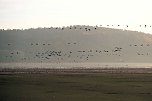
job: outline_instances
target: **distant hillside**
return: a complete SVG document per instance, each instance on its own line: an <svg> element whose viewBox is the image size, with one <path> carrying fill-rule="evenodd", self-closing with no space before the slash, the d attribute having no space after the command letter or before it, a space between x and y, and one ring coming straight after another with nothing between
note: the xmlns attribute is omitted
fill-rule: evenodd
<svg viewBox="0 0 152 101"><path fill-rule="evenodd" d="M82 62L123 62L121 63L128 62L148 62L152 62L152 35L147 34L139 32L115 29L99 27L87 26L70 26L72 27L58 28L42 28L22 30L1 30L0 33L0 62L47 62L52 63L73 62L77 63Z"/></svg>

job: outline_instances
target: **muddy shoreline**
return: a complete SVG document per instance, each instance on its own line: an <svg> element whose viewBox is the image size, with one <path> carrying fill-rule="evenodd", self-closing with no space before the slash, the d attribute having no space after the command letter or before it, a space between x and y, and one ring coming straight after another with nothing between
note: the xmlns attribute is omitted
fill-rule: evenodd
<svg viewBox="0 0 152 101"><path fill-rule="evenodd" d="M63 69L55 68L30 68L24 69L26 68L17 68L13 69L11 68L1 68L0 71L0 75L7 74L41 74L45 73L58 74L95 74L110 73L120 73L118 74L123 73L121 74L126 73L132 73L130 74L134 73L132 74L136 73L134 74L139 73L152 73L152 68L74 68L66 69L68 68Z"/></svg>

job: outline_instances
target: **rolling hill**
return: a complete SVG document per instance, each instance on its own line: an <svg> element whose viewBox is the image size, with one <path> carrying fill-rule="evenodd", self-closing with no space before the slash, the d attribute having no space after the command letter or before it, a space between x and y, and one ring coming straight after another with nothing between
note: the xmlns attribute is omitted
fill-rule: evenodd
<svg viewBox="0 0 152 101"><path fill-rule="evenodd" d="M95 62L104 63L152 63L152 35L143 33L141 32L124 30L108 28L93 26L83 26L75 25L77 26L72 26L60 28L43 28L19 30L13 29L15 30L0 30L0 63L13 63L17 62L22 63L22 62L33 63L42 63L40 62L47 63L81 63L85 62L90 63L88 62L97 63Z"/></svg>

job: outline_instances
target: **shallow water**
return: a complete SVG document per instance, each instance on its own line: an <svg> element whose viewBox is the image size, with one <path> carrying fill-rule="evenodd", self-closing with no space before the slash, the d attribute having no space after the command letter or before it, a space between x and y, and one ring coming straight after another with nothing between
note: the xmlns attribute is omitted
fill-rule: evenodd
<svg viewBox="0 0 152 101"><path fill-rule="evenodd" d="M0 63L0 68L62 68L60 69L67 68L150 68L152 67L152 63Z"/></svg>

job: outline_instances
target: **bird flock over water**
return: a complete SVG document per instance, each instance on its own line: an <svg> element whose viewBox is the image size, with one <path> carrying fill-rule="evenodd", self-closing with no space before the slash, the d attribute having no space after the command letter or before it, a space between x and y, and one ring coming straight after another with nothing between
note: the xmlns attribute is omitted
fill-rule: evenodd
<svg viewBox="0 0 152 101"><path fill-rule="evenodd" d="M32 55L33 54L35 54L28 57L26 55L22 57L21 56L23 55L18 51L13 51L6 55L5 57L8 59L12 59L12 60L16 58L18 56L20 56L22 60L25 61L30 61L27 59L33 59L40 60L40 62L52 62L52 60L58 62L58 63L63 62L64 62L64 59L68 59L72 62L86 62L90 60L92 59L90 58L97 57L107 56L105 57L115 56L120 57L124 55L123 51L124 48L117 46L110 50L108 49L102 49L104 48L98 49L82 50L72 50L68 51L56 50L50 49L52 50L47 49L40 51L42 50L33 51ZM141 45L137 44L131 44L127 45L131 48L138 48L144 47L143 49L145 48L152 47L152 45L148 44L139 44ZM138 51L138 49L137 50L135 54L139 56L147 56L151 54L147 52L148 53L143 53ZM46 45L51 46L50 42L49 44L47 44L31 43L31 46L35 45L36 46L43 47L41 46ZM67 45L71 44L76 45L74 44L79 44L74 42L70 43L67 43ZM8 44L8 46L14 45L12 44Z"/></svg>

